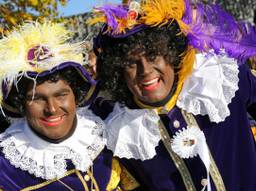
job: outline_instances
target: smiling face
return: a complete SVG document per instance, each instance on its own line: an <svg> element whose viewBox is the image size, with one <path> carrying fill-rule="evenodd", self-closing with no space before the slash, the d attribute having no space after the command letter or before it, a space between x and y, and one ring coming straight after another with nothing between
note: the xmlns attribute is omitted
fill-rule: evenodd
<svg viewBox="0 0 256 191"><path fill-rule="evenodd" d="M25 96L25 115L30 126L34 130L41 135L53 140L61 139L68 136L72 129L73 125L75 121L76 111L76 103L74 94L70 86L65 80L60 79L55 82L50 81L46 81L38 85L33 90L33 82L29 84L27 92Z"/></svg>
<svg viewBox="0 0 256 191"><path fill-rule="evenodd" d="M172 96L176 89L176 83L179 83L178 73L181 68L183 63L182 60L188 47L188 41L186 36L181 31L177 22L175 21L161 27L152 27L136 31L128 35L123 35L122 37L114 38L106 34L101 34L99 37L99 45L100 51L97 56L97 75L100 80L101 78L101 87L109 93L114 101L123 103L129 107L134 107L134 97L146 104L154 107L158 107L167 103Z"/></svg>
<svg viewBox="0 0 256 191"><path fill-rule="evenodd" d="M124 72L125 79L128 87L132 94L140 100L145 103L149 103L150 104L158 102L164 100L168 95L172 88L174 81L175 75L174 70L170 64L166 62L163 56L159 55L151 59L142 53L135 56L129 56L129 64L125 67Z"/></svg>

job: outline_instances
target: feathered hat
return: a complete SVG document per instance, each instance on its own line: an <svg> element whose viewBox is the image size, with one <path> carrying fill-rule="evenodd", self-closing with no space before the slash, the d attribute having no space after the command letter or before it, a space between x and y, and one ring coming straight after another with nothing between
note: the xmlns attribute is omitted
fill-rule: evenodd
<svg viewBox="0 0 256 191"><path fill-rule="evenodd" d="M127 4L115 5L105 5L101 7L95 8L95 17L88 24L105 23L100 34L102 35L107 35L113 38L123 38L150 27L160 27L164 25L169 24L175 20L178 24L182 32L187 36L190 46L200 51L212 49L218 54L224 49L229 56L243 61L256 54L256 33L254 27L248 24L238 22L229 14L216 4L207 4L198 2L194 4L189 0L129 0ZM95 48L100 50L100 35L99 35L95 42Z"/></svg>
<svg viewBox="0 0 256 191"><path fill-rule="evenodd" d="M89 24L104 23L103 27L98 35L94 40L94 49L96 54L98 54L102 51L104 51L104 37L106 36L110 38L125 38L138 32L153 27L161 27L170 25L173 21L177 23L181 31L188 39L188 47L182 55L180 66L180 70L178 72L178 81L175 93L167 104L167 108L171 108L175 105L184 82L193 70L193 65L195 62L195 55L197 51L213 51L217 54L223 54L223 50L228 56L238 59L242 63L250 57L256 55L256 34L255 30L252 26L237 22L233 17L216 4L207 4L198 2L193 4L190 0L130 0L125 4L113 5L107 4L101 7L95 8L94 14L94 18L88 21ZM135 102L140 106L148 108L135 97L134 98ZM172 28L167 27L165 28L171 32Z"/></svg>
<svg viewBox="0 0 256 191"><path fill-rule="evenodd" d="M90 77L83 65L84 61L83 54L83 47L82 43L69 43L71 32L66 29L63 25L50 22L46 22L42 24L35 22L29 22L15 29L0 40L0 83L2 87L0 91L0 103L3 108L9 112L13 113L18 113L17 109L9 105L5 102L12 87L17 86L19 80L24 76L29 78L35 81L37 77L44 76L67 67L74 67L80 76L84 79L85 83L90 84L90 89L82 103L78 104L86 104L90 102L93 97L96 84L96 81Z"/></svg>

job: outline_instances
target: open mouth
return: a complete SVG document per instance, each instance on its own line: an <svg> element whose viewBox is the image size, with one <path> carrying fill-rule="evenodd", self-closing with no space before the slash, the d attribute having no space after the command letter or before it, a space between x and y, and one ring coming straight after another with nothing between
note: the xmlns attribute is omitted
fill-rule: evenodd
<svg viewBox="0 0 256 191"><path fill-rule="evenodd" d="M64 115L56 117L54 117L42 118L41 121L44 125L49 126L55 126L59 125L63 122L64 118Z"/></svg>
<svg viewBox="0 0 256 191"><path fill-rule="evenodd" d="M147 81L142 82L141 85L142 83L142 88L147 91L151 91L157 89L160 83L160 79L158 78L154 78L154 79Z"/></svg>

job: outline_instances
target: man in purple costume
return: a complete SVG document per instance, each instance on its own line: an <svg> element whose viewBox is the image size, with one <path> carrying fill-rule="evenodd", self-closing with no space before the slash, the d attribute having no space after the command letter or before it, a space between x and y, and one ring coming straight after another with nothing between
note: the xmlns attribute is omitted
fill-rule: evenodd
<svg viewBox="0 0 256 191"><path fill-rule="evenodd" d="M73 190L77 191L92 190L104 191L119 190L120 174L121 170L118 161L112 158L112 153L105 148L105 140L103 136L104 122L91 112L86 105L90 103L94 96L96 82L92 79L83 66L82 43L73 44L65 42L70 39L70 33L62 25L48 22L43 24L35 23L28 23L15 30L0 41L0 58L1 72L0 79L2 86L0 93L1 97L1 108L5 115L16 116L11 121L10 127L0 134L0 189L5 191L32 190L48 191L53 190Z"/></svg>
<svg viewBox="0 0 256 191"><path fill-rule="evenodd" d="M105 22L104 27L95 40L95 51L97 55L97 73L103 87L110 92L114 100L118 102L107 119L107 126L108 148L112 150L115 156L120 157L123 163L140 183L142 189L149 191L182 191L186 190L197 191L201 190L216 191L256 191L256 148L246 112L248 107L256 107L256 79L247 66L239 63L256 54L255 50L255 33L246 30L229 15L215 5L198 4L192 9L189 1L155 0L135 1L131 0L127 5L112 6L108 5L98 8L95 21Z"/></svg>

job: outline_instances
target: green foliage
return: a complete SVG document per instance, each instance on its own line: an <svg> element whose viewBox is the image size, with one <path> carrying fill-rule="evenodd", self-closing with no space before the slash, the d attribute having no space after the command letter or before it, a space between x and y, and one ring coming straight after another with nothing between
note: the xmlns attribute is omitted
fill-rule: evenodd
<svg viewBox="0 0 256 191"><path fill-rule="evenodd" d="M9 30L14 26L21 23L26 20L36 20L40 21L46 19L54 19L58 17L59 16L58 11L58 3L60 3L60 5L65 6L67 2L67 0L3 0L0 4L0 32L5 34L6 30Z"/></svg>

